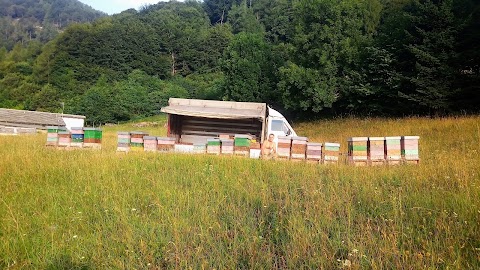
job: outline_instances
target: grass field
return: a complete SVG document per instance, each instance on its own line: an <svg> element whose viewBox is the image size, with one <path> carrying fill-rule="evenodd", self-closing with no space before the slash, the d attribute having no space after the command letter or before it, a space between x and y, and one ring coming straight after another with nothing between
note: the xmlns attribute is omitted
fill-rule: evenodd
<svg viewBox="0 0 480 270"><path fill-rule="evenodd" d="M144 130L156 135L166 135L163 125L144 129L133 127L129 124L104 128L103 150L60 151L45 148L46 134L24 137L0 137L0 269L263 269L480 269L480 116L436 119L417 118L395 119L342 119L294 124L297 133L318 142L340 142L345 153L347 136L364 136L420 135L421 164L384 167L322 166L292 162L250 160L241 158L147 153L115 154L116 131Z"/></svg>

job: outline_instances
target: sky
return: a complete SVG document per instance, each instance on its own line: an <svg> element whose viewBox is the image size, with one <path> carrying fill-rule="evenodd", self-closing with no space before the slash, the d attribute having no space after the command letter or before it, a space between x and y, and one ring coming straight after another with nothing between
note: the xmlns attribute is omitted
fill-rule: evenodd
<svg viewBox="0 0 480 270"><path fill-rule="evenodd" d="M142 6L146 4L155 4L163 0L107 0L109 1L103 0L78 0L81 2L88 5L97 10L102 11L110 15L122 12L123 11L132 8L138 9Z"/></svg>

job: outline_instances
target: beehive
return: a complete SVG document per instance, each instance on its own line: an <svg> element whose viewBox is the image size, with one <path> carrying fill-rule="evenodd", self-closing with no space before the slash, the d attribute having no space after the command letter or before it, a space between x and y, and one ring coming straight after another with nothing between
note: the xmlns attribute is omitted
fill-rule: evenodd
<svg viewBox="0 0 480 270"><path fill-rule="evenodd" d="M145 136L143 137L144 145L144 151L149 152L156 152L157 150L157 137L153 136Z"/></svg>
<svg viewBox="0 0 480 270"><path fill-rule="evenodd" d="M256 149L258 148L253 149L251 148L249 153L249 157L253 159L259 159L261 155L261 149Z"/></svg>
<svg viewBox="0 0 480 270"><path fill-rule="evenodd" d="M101 129L93 128L84 128L84 142L83 146L87 148L94 148L98 149L101 148L102 138L102 131Z"/></svg>
<svg viewBox="0 0 480 270"><path fill-rule="evenodd" d="M83 127L72 127L71 130L71 141L70 146L79 148L83 147L84 139L84 132Z"/></svg>
<svg viewBox="0 0 480 270"><path fill-rule="evenodd" d="M331 143L327 142L323 145L325 145L323 153L324 157L323 158L324 164L338 163L339 159L340 149L340 144L338 143Z"/></svg>
<svg viewBox="0 0 480 270"><path fill-rule="evenodd" d="M239 155L248 156L250 151L250 141L251 137L247 135L237 134L235 134L234 139L234 153L235 155Z"/></svg>
<svg viewBox="0 0 480 270"><path fill-rule="evenodd" d="M401 150L403 158L406 163L418 164L420 160L419 155L419 136L402 136L401 143Z"/></svg>
<svg viewBox="0 0 480 270"><path fill-rule="evenodd" d="M212 154L219 155L221 152L221 143L220 139L216 138L211 138L213 139L207 139L207 152L208 154Z"/></svg>
<svg viewBox="0 0 480 270"><path fill-rule="evenodd" d="M133 131L135 132L130 132L130 150L133 151L144 151L144 136L148 136L148 133L139 131Z"/></svg>
<svg viewBox="0 0 480 270"><path fill-rule="evenodd" d="M307 161L321 163L322 157L322 143L318 143L308 142L307 144L306 157Z"/></svg>
<svg viewBox="0 0 480 270"><path fill-rule="evenodd" d="M196 154L205 154L207 149L207 147L206 143L194 143L193 146L193 152Z"/></svg>
<svg viewBox="0 0 480 270"><path fill-rule="evenodd" d="M234 140L232 139L220 139L221 143L221 154L226 155L233 155L234 153Z"/></svg>
<svg viewBox="0 0 480 270"><path fill-rule="evenodd" d="M385 137L385 145L386 159L387 163L391 165L400 164L401 162L401 137L399 136L395 136L391 137Z"/></svg>
<svg viewBox="0 0 480 270"><path fill-rule="evenodd" d="M130 138L131 140L130 133L128 132L118 132L117 135L117 151L120 152L129 152L130 150Z"/></svg>
<svg viewBox="0 0 480 270"><path fill-rule="evenodd" d="M385 137L369 137L369 154L370 164L373 165L380 165L384 164L386 160L385 157Z"/></svg>
<svg viewBox="0 0 480 270"><path fill-rule="evenodd" d="M173 152L174 150L176 139L177 138L169 137L157 137L157 150L161 152Z"/></svg>
<svg viewBox="0 0 480 270"><path fill-rule="evenodd" d="M291 148L291 159L297 159L304 160L306 157L307 146L308 138L306 137L292 137Z"/></svg>
<svg viewBox="0 0 480 270"><path fill-rule="evenodd" d="M175 144L174 149L175 152L178 153L194 153L194 145L192 144Z"/></svg>
<svg viewBox="0 0 480 270"><path fill-rule="evenodd" d="M348 162L356 166L364 166L368 165L368 137L352 137L348 139Z"/></svg>
<svg viewBox="0 0 480 270"><path fill-rule="evenodd" d="M58 127L56 126L51 126L47 127L47 139L46 146L57 146L58 144Z"/></svg>
<svg viewBox="0 0 480 270"><path fill-rule="evenodd" d="M291 137L284 136L280 136L278 137L277 154L279 158L289 159L291 154L291 148L292 142Z"/></svg>
<svg viewBox="0 0 480 270"><path fill-rule="evenodd" d="M71 136L70 132L66 131L67 130L63 130L58 132L58 147L70 147L71 141Z"/></svg>

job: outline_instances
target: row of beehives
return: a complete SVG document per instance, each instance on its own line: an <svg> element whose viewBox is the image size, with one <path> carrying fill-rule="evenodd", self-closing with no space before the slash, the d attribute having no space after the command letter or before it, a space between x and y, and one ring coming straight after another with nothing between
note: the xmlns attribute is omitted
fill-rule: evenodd
<svg viewBox="0 0 480 270"><path fill-rule="evenodd" d="M340 144L327 142L325 144L314 142L308 142L308 137L295 137L279 136L278 139L277 154L279 158L284 159L299 161L305 160L309 162L320 163L338 163L339 159L340 151Z"/></svg>
<svg viewBox="0 0 480 270"><path fill-rule="evenodd" d="M261 152L261 147L260 143L253 140L247 135L236 135L232 138L227 137L206 139L206 143L184 144L177 144L175 138L150 136L144 132L119 132L118 137L117 152L139 151L154 152L173 152L222 155L235 155L248 156L252 158L260 158ZM307 138L303 137L279 137L278 142L277 157L281 159L306 160L319 163L323 162L328 163L337 163L339 159L340 144L336 143L325 143L325 148L322 152L322 143L309 143Z"/></svg>
<svg viewBox="0 0 480 270"><path fill-rule="evenodd" d="M46 145L49 146L63 148L91 148L100 149L102 141L102 130L95 128L72 127L70 132L65 127L49 126L47 136L47 141Z"/></svg>
<svg viewBox="0 0 480 270"><path fill-rule="evenodd" d="M10 127L0 126L0 134L5 135L12 135L31 134L36 134L37 132L36 128L28 128L14 127Z"/></svg>
<svg viewBox="0 0 480 270"><path fill-rule="evenodd" d="M396 136L392 137L353 137L348 139L348 162L358 166L371 165L394 164L407 163L418 164L420 159L419 156L419 136Z"/></svg>
<svg viewBox="0 0 480 270"><path fill-rule="evenodd" d="M232 138L228 137L216 138L207 139L205 143L194 143L192 144L176 143L176 138L151 136L145 132L118 132L117 152L139 151L154 152L170 152L206 154L242 155L256 158L260 157L260 144L247 135L236 135Z"/></svg>

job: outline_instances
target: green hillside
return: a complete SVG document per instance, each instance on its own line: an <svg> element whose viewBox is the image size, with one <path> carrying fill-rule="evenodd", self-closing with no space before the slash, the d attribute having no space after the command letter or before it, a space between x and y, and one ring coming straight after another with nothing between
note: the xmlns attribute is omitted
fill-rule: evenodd
<svg viewBox="0 0 480 270"><path fill-rule="evenodd" d="M26 43L33 40L45 43L52 39L72 23L78 23L91 22L106 15L76 0L44 0L40 1L34 0L1 0L0 5L0 47L5 47L10 50L17 43Z"/></svg>
<svg viewBox="0 0 480 270"><path fill-rule="evenodd" d="M480 4L473 0L387 0L298 1L284 0L227 1L221 0L164 2L92 21L95 16L77 15L92 22L69 25L56 38L44 45L33 40L22 39L12 46L0 47L0 107L59 112L64 105L66 112L86 115L89 122L102 123L123 121L156 114L171 96L179 97L266 102L291 118L314 119L335 115L380 115L384 116L465 114L479 112L480 90ZM52 15L51 22L64 25L71 19L62 19L62 12L70 14L65 7Z"/></svg>

